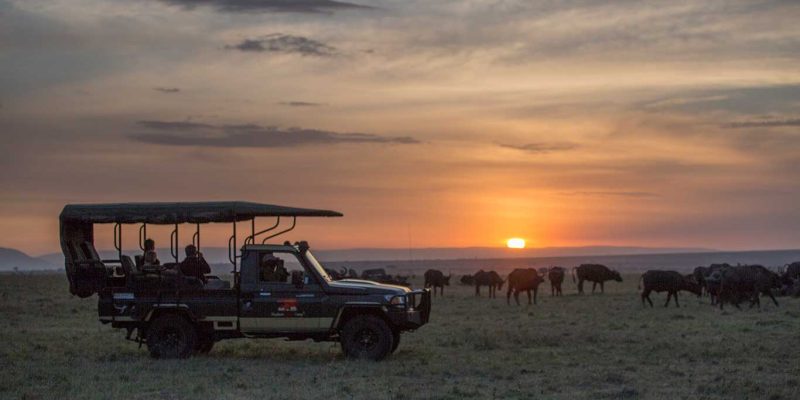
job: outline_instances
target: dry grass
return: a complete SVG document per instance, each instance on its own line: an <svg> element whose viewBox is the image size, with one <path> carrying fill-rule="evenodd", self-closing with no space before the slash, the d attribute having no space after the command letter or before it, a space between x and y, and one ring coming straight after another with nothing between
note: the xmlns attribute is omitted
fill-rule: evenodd
<svg viewBox="0 0 800 400"><path fill-rule="evenodd" d="M448 287L444 298L436 298L431 323L415 333L404 335L399 351L384 363L344 361L337 345L273 340L234 340L219 343L209 355L182 361L155 361L133 343L123 340L124 332L100 324L96 318L96 299L70 298L64 276L51 274L20 275L0 274L0 318L5 325L0 332L0 397L31 399L67 398L126 399L353 398L386 399L441 398L655 398L676 399L737 398L800 399L800 300L783 298L780 309L765 301L762 310L721 311L692 296L682 295L682 308L641 308L634 276L626 276L623 284L608 283L606 295L577 296L572 282L566 285L564 298L541 297L537 306L507 306L504 299L473 298L471 287ZM654 302L663 302L664 296L653 295Z"/></svg>

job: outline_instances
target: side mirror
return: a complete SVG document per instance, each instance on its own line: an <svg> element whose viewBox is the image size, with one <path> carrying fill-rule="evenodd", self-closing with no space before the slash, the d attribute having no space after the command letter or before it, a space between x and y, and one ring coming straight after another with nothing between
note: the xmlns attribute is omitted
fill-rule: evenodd
<svg viewBox="0 0 800 400"><path fill-rule="evenodd" d="M304 285L304 279L303 275L304 275L302 271L292 271L291 276L291 282L295 287L302 288Z"/></svg>

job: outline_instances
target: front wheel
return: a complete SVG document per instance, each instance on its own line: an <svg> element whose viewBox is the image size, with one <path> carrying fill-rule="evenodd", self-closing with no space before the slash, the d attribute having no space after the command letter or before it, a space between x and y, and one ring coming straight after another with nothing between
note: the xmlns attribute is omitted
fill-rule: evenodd
<svg viewBox="0 0 800 400"><path fill-rule="evenodd" d="M371 315L360 315L353 318L346 322L340 334L341 345L345 356L351 359L364 359L376 361L381 360L391 353L394 343L394 335L392 331L384 320L378 317Z"/></svg>
<svg viewBox="0 0 800 400"><path fill-rule="evenodd" d="M167 314L159 317L154 321L148 329L146 338L148 349L152 357L158 359L185 358L189 357L197 346L197 333L195 327L183 317L173 314Z"/></svg>

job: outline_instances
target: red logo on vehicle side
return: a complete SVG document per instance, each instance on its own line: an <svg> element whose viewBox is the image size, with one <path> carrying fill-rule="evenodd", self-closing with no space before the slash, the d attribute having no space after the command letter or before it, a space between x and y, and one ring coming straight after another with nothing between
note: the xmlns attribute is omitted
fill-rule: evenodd
<svg viewBox="0 0 800 400"><path fill-rule="evenodd" d="M287 313L294 313L298 311L298 304L297 299L278 299L278 312Z"/></svg>

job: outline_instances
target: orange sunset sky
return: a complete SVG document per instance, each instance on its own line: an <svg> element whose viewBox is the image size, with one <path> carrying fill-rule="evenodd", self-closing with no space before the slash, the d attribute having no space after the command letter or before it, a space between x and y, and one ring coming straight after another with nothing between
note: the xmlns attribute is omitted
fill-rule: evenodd
<svg viewBox="0 0 800 400"><path fill-rule="evenodd" d="M800 4L788 1L613 1L519 1L143 0L0 0L0 245L38 254L58 250L58 215L64 204L81 202L240 200L338 210L345 218L302 221L293 239L307 238L317 248L468 246L502 246L509 237L526 238L529 246L627 245L735 249L798 248L800 233ZM203 244L225 246L222 229Z"/></svg>

